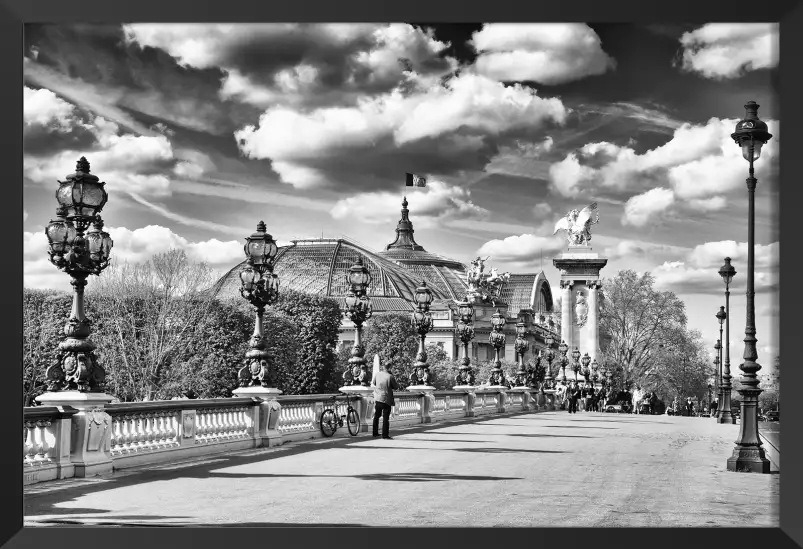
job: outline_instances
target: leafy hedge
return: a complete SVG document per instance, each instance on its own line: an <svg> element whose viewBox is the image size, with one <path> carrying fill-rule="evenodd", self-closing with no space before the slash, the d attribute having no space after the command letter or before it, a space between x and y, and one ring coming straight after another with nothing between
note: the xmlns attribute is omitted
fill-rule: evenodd
<svg viewBox="0 0 803 549"><path fill-rule="evenodd" d="M242 367L249 340L254 328L255 314L244 299L213 301L201 324L186 337L192 338L184 350L169 356L158 378L145 383L139 362L131 358L147 357L146 342L125 328L121 334L114 317L102 308L103 300L89 296L86 302L86 314L93 323L91 339L96 343L98 359L107 373L106 392L123 401L143 400L143 394L150 394L152 399L168 399L190 392L201 398L228 397L237 386L237 371ZM264 329L275 386L286 394L310 394L332 390L332 380L336 362L334 352L341 315L335 300L285 291L275 306L265 309ZM69 318L72 296L64 292L24 289L23 323L23 396L25 405L32 405L34 398L44 392L44 371L54 362L57 344L64 338L63 328ZM135 301L141 297L125 298L129 309L145 311L148 305ZM137 325L150 322L145 315L133 320Z"/></svg>

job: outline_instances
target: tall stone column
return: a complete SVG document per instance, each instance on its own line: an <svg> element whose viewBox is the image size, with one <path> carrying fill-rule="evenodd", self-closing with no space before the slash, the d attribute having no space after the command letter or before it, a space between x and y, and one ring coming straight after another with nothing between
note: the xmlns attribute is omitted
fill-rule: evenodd
<svg viewBox="0 0 803 549"><path fill-rule="evenodd" d="M573 280L560 280L561 294L561 339L567 343L571 348L573 344L573 336L574 326L572 310L572 290Z"/></svg>
<svg viewBox="0 0 803 549"><path fill-rule="evenodd" d="M598 359L599 343L599 312L598 291L600 287L600 280L588 280L586 284L588 291L588 311L589 347L586 351L592 359Z"/></svg>

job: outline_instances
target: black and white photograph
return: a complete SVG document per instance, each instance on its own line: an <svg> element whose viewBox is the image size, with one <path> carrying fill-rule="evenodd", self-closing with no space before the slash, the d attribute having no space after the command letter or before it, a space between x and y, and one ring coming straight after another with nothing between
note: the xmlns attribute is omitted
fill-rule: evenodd
<svg viewBox="0 0 803 549"><path fill-rule="evenodd" d="M22 461L24 526L37 529L71 526L292 526L448 528L779 528L780 476L779 224L780 174L779 23L684 23L479 22L475 23L25 23L23 48Z"/></svg>

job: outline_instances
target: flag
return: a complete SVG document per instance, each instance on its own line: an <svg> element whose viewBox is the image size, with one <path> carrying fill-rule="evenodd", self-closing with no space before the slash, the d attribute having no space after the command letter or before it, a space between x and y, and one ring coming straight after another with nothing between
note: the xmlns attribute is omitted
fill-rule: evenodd
<svg viewBox="0 0 803 549"><path fill-rule="evenodd" d="M410 173L406 173L406 186L426 187L426 179L425 177Z"/></svg>

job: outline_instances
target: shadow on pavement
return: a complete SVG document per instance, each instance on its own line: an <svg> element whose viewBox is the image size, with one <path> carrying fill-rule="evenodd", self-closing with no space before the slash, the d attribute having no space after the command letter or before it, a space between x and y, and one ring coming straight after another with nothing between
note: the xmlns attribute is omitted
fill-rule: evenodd
<svg viewBox="0 0 803 549"><path fill-rule="evenodd" d="M349 475L317 475L258 473L251 474L243 473L211 473L209 477L216 478L289 478L354 478L359 480L372 481L430 482L455 480L460 481L489 481L512 480L524 480L518 477L479 476L432 473L384 473Z"/></svg>
<svg viewBox="0 0 803 549"><path fill-rule="evenodd" d="M494 436L507 436L530 437L559 438L598 438L598 437L583 435L544 434L532 434L510 433L488 433ZM453 435L451 434L460 435L475 435L478 433L468 433L458 432L450 433L445 432L443 433L427 433L430 435ZM433 440L431 439L425 439L409 438L408 440ZM464 441L467 442L491 442L486 440L487 441ZM441 442L453 441L454 440L444 440Z"/></svg>
<svg viewBox="0 0 803 549"><path fill-rule="evenodd" d="M368 525L352 523L285 523L263 522L247 522L211 524L181 523L171 523L149 522L149 520L167 518L155 516L141 516L142 522L129 522L129 520L137 520L136 517L119 517L122 521L93 521L83 522L79 519L72 520L64 519L42 520L26 526L36 528L38 524L63 527L99 526L104 527L145 527L149 528L156 527L180 528L185 527L199 528L240 527L287 527L296 528L301 527L306 528L323 527L327 528L336 527L364 527Z"/></svg>
<svg viewBox="0 0 803 549"><path fill-rule="evenodd" d="M358 444L357 448L395 448L388 445L379 447L360 444L373 440L369 433L356 436L330 439L323 442L319 439L295 442L290 445L270 448L258 448L230 453L224 452L203 456L203 461L191 460L172 462L168 464L125 469L108 476L84 479L69 479L32 485L34 490L23 495L23 514L25 518L46 515L58 516L95 513L99 514L111 512L103 509L71 509L62 505L86 495L118 489L145 483L185 478L210 478L215 470L240 466L322 450L353 448ZM401 428L402 434L422 433L454 426L470 425L484 423L490 418L480 417L464 418ZM515 417L533 412L511 412L504 417Z"/></svg>
<svg viewBox="0 0 803 549"><path fill-rule="evenodd" d="M350 447L356 449L378 449L382 450L389 449L415 450L434 451L465 452L478 453L568 453L564 451L538 450L528 449L489 448L430 448L394 446L370 446ZM405 442L415 442L415 439L406 439Z"/></svg>

